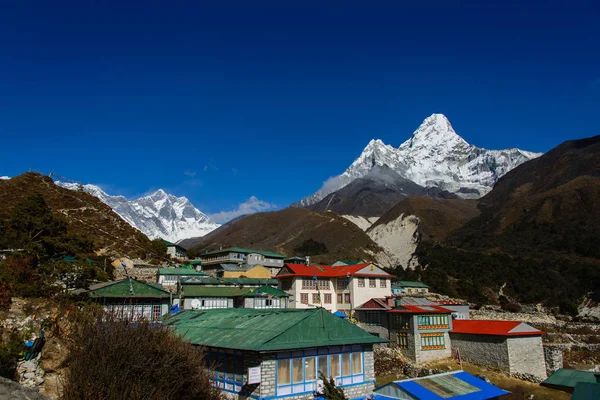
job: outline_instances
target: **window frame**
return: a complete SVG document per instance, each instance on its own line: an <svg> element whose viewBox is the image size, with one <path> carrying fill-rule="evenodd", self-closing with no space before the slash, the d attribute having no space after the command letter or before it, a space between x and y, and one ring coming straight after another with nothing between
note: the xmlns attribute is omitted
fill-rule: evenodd
<svg viewBox="0 0 600 400"><path fill-rule="evenodd" d="M308 293L300 293L300 298L301 304L308 304Z"/></svg>
<svg viewBox="0 0 600 400"><path fill-rule="evenodd" d="M376 278L369 278L369 288L376 288Z"/></svg>
<svg viewBox="0 0 600 400"><path fill-rule="evenodd" d="M324 356L326 361L325 374L328 378L332 373L331 368L332 360L337 360L338 369L338 373L333 377L337 386L342 387L365 383L364 347L355 345L353 346L346 346L348 350L339 347L309 349L291 352L283 352L277 354L276 359L275 372L276 370L275 385L276 396L285 396L302 394L314 392L319 376L319 372L323 370L322 362ZM278 364L283 361L290 363L289 375L287 380L289 383L280 384L279 379L280 373ZM294 376L298 371L294 371L294 360L301 359L302 373L303 380L294 382ZM306 380L307 369L313 362L315 378ZM347 369L348 374L344 374L344 369ZM345 358L347 363L343 364Z"/></svg>

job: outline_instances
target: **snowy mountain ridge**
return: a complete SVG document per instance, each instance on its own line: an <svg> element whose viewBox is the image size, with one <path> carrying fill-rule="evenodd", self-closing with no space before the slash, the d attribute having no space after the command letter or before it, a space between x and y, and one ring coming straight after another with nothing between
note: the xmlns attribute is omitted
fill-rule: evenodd
<svg viewBox="0 0 600 400"><path fill-rule="evenodd" d="M478 198L488 193L499 178L515 167L531 159L538 157L543 153L535 153L513 148L502 150L488 150L471 145L455 132L449 120L442 114L433 114L426 118L410 138L396 148L377 139L371 140L357 159L341 174L326 181L318 191L293 205L298 206L306 206L316 203L329 194L342 188L354 180L365 176L376 165L386 165L403 177L425 187L435 187L455 193L464 198Z"/></svg>
<svg viewBox="0 0 600 400"><path fill-rule="evenodd" d="M123 196L112 196L103 191L100 187L90 184L83 185L83 190L93 195L109 206L127 222L145 234L151 239L162 238L173 242L177 242L187 238L203 236L207 234L220 226L212 221L208 216L196 209L186 197L177 197L167 193L161 189L152 194L133 200L128 200ZM68 183L56 181L56 184L67 189L78 190L79 185L75 183Z"/></svg>

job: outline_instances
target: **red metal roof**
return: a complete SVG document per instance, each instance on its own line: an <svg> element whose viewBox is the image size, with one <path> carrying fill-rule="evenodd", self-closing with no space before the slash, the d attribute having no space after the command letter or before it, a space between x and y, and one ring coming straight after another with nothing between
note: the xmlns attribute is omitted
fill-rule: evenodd
<svg viewBox="0 0 600 400"><path fill-rule="evenodd" d="M385 303L386 298L372 298L360 306L354 309L359 310L388 310L389 308Z"/></svg>
<svg viewBox="0 0 600 400"><path fill-rule="evenodd" d="M278 275L274 278L279 278L299 276L306 277L320 277L329 278L336 277L357 276L380 277L392 278L393 276L389 274L357 274L360 270L372 264L370 262L361 264L342 266L330 266L322 265L324 266L297 264L285 264L284 268L287 267L293 272L291 273Z"/></svg>
<svg viewBox="0 0 600 400"><path fill-rule="evenodd" d="M453 326L452 333L459 333L481 335L512 336L537 335L541 335L545 333L536 329L529 325L520 321L479 320L453 320Z"/></svg>
<svg viewBox="0 0 600 400"><path fill-rule="evenodd" d="M413 305L402 305L398 308L390 310L388 312L401 313L419 314L428 313L428 314L435 313L440 313L449 314L455 312L452 310L450 310L443 307L432 305L419 305L421 306Z"/></svg>

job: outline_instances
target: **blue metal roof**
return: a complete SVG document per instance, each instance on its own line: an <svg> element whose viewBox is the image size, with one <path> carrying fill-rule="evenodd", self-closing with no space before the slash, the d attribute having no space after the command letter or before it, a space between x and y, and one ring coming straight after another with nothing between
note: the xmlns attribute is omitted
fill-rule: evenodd
<svg viewBox="0 0 600 400"><path fill-rule="evenodd" d="M486 382L468 373L459 370L447 373L439 374L418 378L392 382L376 388L374 392L375 398L381 400L402 398L402 399L435 400L445 400L449 399L464 400L486 400L509 394L510 393ZM394 385L398 387L402 393L402 397L396 397L391 394L389 390L383 389L390 385Z"/></svg>

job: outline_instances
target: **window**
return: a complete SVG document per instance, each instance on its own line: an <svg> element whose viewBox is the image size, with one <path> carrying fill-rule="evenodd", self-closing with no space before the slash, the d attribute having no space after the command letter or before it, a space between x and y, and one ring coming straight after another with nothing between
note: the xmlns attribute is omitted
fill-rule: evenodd
<svg viewBox="0 0 600 400"><path fill-rule="evenodd" d="M351 302L350 294L349 293L345 293L344 296L344 303L348 304L352 303Z"/></svg>
<svg viewBox="0 0 600 400"><path fill-rule="evenodd" d="M309 278L304 278L302 281L302 288L305 289L316 289L317 283L317 281Z"/></svg>
<svg viewBox="0 0 600 400"><path fill-rule="evenodd" d="M312 296L312 303L314 304L318 304L322 303L320 301L319 294L315 293L313 293Z"/></svg>
<svg viewBox="0 0 600 400"><path fill-rule="evenodd" d="M409 326L411 317L412 316L398 313L392 313L391 323L392 325L392 329L409 329Z"/></svg>
<svg viewBox="0 0 600 400"><path fill-rule="evenodd" d="M435 329L448 328L448 314L432 314L428 315L418 315L418 329Z"/></svg>
<svg viewBox="0 0 600 400"><path fill-rule="evenodd" d="M331 304L332 299L331 294L324 294L324 303L327 304Z"/></svg>
<svg viewBox="0 0 600 400"><path fill-rule="evenodd" d="M358 278L358 287L365 287L365 278Z"/></svg>
<svg viewBox="0 0 600 400"><path fill-rule="evenodd" d="M378 311L362 311L364 317L364 321L363 322L368 325L381 325L381 313Z"/></svg>
<svg viewBox="0 0 600 400"><path fill-rule="evenodd" d="M408 340L407 333L398 333L397 336L397 343L398 347L404 349L408 349Z"/></svg>
<svg viewBox="0 0 600 400"><path fill-rule="evenodd" d="M374 278L369 278L369 287L372 288L376 288L376 279Z"/></svg>
<svg viewBox="0 0 600 400"><path fill-rule="evenodd" d="M316 282L318 282L318 285L319 289L328 289L330 288L329 284L329 280L327 279L320 279Z"/></svg>
<svg viewBox="0 0 600 400"><path fill-rule="evenodd" d="M337 303L342 304L343 304L343 294L337 294Z"/></svg>
<svg viewBox="0 0 600 400"><path fill-rule="evenodd" d="M301 303L304 304L308 304L308 294L306 293L301 293Z"/></svg>
<svg viewBox="0 0 600 400"><path fill-rule="evenodd" d="M324 348L284 353L278 353L277 358L276 395L279 396L298 393L309 393L315 391L320 372L327 377L333 377L338 386L350 385L364 382L363 359L363 354L361 346L353 346L349 351L340 353L341 347Z"/></svg>
<svg viewBox="0 0 600 400"><path fill-rule="evenodd" d="M277 297L267 298L269 297L256 297L255 300L254 304L254 308L282 308L281 305L281 299Z"/></svg>
<svg viewBox="0 0 600 400"><path fill-rule="evenodd" d="M436 350L445 348L445 341L443 333L433 333L429 334L421 334L421 350Z"/></svg>
<svg viewBox="0 0 600 400"><path fill-rule="evenodd" d="M204 360L205 364L211 375L211 380L213 385L220 388L225 391L236 393L240 392L247 379L246 378L242 353L235 352L230 353L206 352Z"/></svg>
<svg viewBox="0 0 600 400"><path fill-rule="evenodd" d="M380 287L382 288L386 288L387 286L386 279L384 278L380 278Z"/></svg>
<svg viewBox="0 0 600 400"><path fill-rule="evenodd" d="M205 309L224 308L228 308L228 299L223 297L202 297L204 298L199 298L200 304L197 308L198 309Z"/></svg>
<svg viewBox="0 0 600 400"><path fill-rule="evenodd" d="M344 290L347 288L348 284L347 279L345 278L338 278L337 281L337 289L340 290Z"/></svg>

